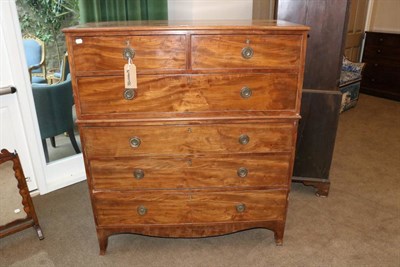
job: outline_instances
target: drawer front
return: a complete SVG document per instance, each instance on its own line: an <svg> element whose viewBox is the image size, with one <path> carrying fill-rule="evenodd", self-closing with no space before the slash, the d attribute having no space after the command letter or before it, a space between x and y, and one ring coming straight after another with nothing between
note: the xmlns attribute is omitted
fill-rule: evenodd
<svg viewBox="0 0 400 267"><path fill-rule="evenodd" d="M203 192L168 191L131 192L97 192L93 193L96 217L99 226L119 226L135 224L168 224L191 223L229 222L283 220L286 212L287 190L273 190L269 191L257 190L250 191Z"/></svg>
<svg viewBox="0 0 400 267"><path fill-rule="evenodd" d="M85 145L86 154L89 158L98 157L128 157L136 155L187 154L196 154L200 153L204 154L215 153L223 154L232 153L260 153L286 151L292 151L293 143L294 123L287 123L271 123L249 124L212 124L199 126L195 125L190 125L146 126L141 125L126 127L83 127L81 132Z"/></svg>
<svg viewBox="0 0 400 267"><path fill-rule="evenodd" d="M384 47L399 47L400 45L400 34L385 34L379 33L367 32L366 37L366 45L374 45Z"/></svg>
<svg viewBox="0 0 400 267"><path fill-rule="evenodd" d="M160 35L156 36L121 36L99 37L75 37L72 42L75 71L79 76L79 72L92 71L110 72L111 71L120 71L123 75L124 65L128 62L123 56L123 52L129 40L130 47L134 49L135 55L132 62L136 65L138 72L145 71L149 71L153 70L155 72L168 69L173 70L181 70L186 68L186 43L184 35ZM78 45L74 39L80 39L83 41Z"/></svg>
<svg viewBox="0 0 400 267"><path fill-rule="evenodd" d="M390 91L400 93L400 76L397 74L400 73L400 67L389 67L384 65L378 64L367 64L365 70L364 68L363 75L361 85L363 87L378 88L381 90Z"/></svg>
<svg viewBox="0 0 400 267"><path fill-rule="evenodd" d="M235 111L292 110L296 108L298 78L296 74L275 73L273 74L250 74L175 76L142 75L138 77L138 88L133 99L127 99L123 96L125 91L123 77L114 76L100 77L88 77L78 78L79 96L80 105L82 114L105 114L139 112L185 112L208 111Z"/></svg>
<svg viewBox="0 0 400 267"><path fill-rule="evenodd" d="M301 61L300 57L301 53L302 35L192 35L192 57L191 61L192 69L231 69L254 68L295 68L299 67Z"/></svg>
<svg viewBox="0 0 400 267"><path fill-rule="evenodd" d="M192 156L182 157L139 157L127 159L105 160L91 160L90 165L93 189L124 190L154 189L198 188L211 187L248 187L250 186L287 187L288 183L290 160L290 154L284 154L282 155L264 155L260 156L252 155L224 155L220 157L196 157Z"/></svg>
<svg viewBox="0 0 400 267"><path fill-rule="evenodd" d="M365 48L363 56L363 61L369 63L377 62L378 63L389 64L393 66L394 67L400 67L400 43L398 47L386 47L374 45L365 46Z"/></svg>

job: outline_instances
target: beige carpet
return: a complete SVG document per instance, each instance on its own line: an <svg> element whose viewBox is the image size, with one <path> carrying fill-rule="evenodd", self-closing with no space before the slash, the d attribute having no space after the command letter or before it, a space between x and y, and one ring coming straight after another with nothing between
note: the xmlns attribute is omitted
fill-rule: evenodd
<svg viewBox="0 0 400 267"><path fill-rule="evenodd" d="M76 153L72 145L69 137L64 134L61 134L55 137L56 144L56 146L54 149L51 145L50 138L46 139L49 156L49 161L51 162L71 156L75 155ZM78 145L81 151L80 137L79 134L76 130L75 133L75 137Z"/></svg>
<svg viewBox="0 0 400 267"><path fill-rule="evenodd" d="M109 239L109 246L106 256L98 256L98 245L87 188L85 182L42 196L35 197L34 202L45 237L43 241L38 240L33 229L28 229L0 240L0 266L183 266L364 266L400 266L400 132L400 103L364 95L361 95L358 105L341 115L334 157L331 172L331 189L329 198L319 198L314 196L315 189L298 184L293 184L283 247L275 247L272 232L261 229L251 230L219 237L196 239L177 239L155 238L128 234L113 236Z"/></svg>

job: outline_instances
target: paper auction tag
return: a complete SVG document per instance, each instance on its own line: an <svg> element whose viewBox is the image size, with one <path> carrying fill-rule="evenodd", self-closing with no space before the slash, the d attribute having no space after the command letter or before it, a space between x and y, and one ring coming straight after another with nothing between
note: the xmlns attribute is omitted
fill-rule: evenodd
<svg viewBox="0 0 400 267"><path fill-rule="evenodd" d="M136 66L133 64L125 64L124 68L124 72L125 88L128 89L136 89L137 87L137 79Z"/></svg>

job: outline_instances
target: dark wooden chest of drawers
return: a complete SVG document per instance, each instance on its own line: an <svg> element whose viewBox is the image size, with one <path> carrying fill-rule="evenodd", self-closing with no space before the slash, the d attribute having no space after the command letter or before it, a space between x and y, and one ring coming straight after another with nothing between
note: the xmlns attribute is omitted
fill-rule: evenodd
<svg viewBox="0 0 400 267"><path fill-rule="evenodd" d="M303 78L307 27L277 21L213 22L164 22L146 22L96 23L65 29L67 40L79 127L101 254L105 253L109 235L126 232L165 237L200 237L224 234L257 227L262 227L274 231L277 245L282 243L292 171ZM130 61L137 66L137 89L125 89L124 66ZM124 57L127 51L131 53L132 59Z"/></svg>
<svg viewBox="0 0 400 267"><path fill-rule="evenodd" d="M400 101L400 34L373 32L366 32L365 46L362 61L366 63L361 84L361 92Z"/></svg>

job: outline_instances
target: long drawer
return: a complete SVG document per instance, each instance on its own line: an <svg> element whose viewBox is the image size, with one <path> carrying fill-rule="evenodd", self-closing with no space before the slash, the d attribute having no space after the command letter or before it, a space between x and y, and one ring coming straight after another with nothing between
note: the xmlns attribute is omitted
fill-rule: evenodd
<svg viewBox="0 0 400 267"><path fill-rule="evenodd" d="M367 32L366 45L367 46L374 45L384 47L394 47L398 48L400 45L400 35L398 34L383 33L377 32Z"/></svg>
<svg viewBox="0 0 400 267"><path fill-rule="evenodd" d="M142 36L103 36L75 37L72 46L74 53L74 62L75 72L79 75L80 72L94 71L108 72L119 71L123 72L124 65L128 62L123 56L125 48L130 48L134 50L135 54L132 62L136 65L138 72L145 71L153 71L157 73L161 70L181 70L186 68L186 39L185 35L174 35Z"/></svg>
<svg viewBox="0 0 400 267"><path fill-rule="evenodd" d="M400 67L400 41L398 47L389 47L374 45L366 46L364 51L363 58L363 62L370 63L376 63L374 62L381 63L386 63L398 68Z"/></svg>
<svg viewBox="0 0 400 267"><path fill-rule="evenodd" d="M362 82L364 86L377 87L383 86L384 88L391 87L395 90L394 91L400 92L400 77L399 75L400 71L400 67L389 67L385 66L383 67L379 66L375 66L371 64L368 64L363 72Z"/></svg>
<svg viewBox="0 0 400 267"><path fill-rule="evenodd" d="M81 127L81 134L85 143L85 152L89 159L95 157L130 157L136 155L161 155L165 154L169 155L188 154L210 154L217 153L221 154L234 153L256 153L279 152L290 152L293 148L294 122L284 122L276 123L264 123L254 124L250 123L236 124L179 125L151 126L144 125L107 127L95 126L91 127L87 126Z"/></svg>
<svg viewBox="0 0 400 267"><path fill-rule="evenodd" d="M94 192L93 195L95 211L98 226L120 226L136 224L163 224L223 222L258 221L279 220L283 220L286 212L287 190L261 190L239 191L209 192L186 192L184 190L164 192L157 191L141 192Z"/></svg>
<svg viewBox="0 0 400 267"><path fill-rule="evenodd" d="M207 157L188 156L182 157L138 157L126 159L104 160L90 160L90 166L93 188L97 190L105 189L114 190L135 190L158 189L198 188L213 187L287 187L289 178L290 154L283 154L281 155L222 155L218 157L213 156Z"/></svg>
<svg viewBox="0 0 400 267"><path fill-rule="evenodd" d="M143 75L138 77L138 88L133 99L124 97L124 82L123 77L108 76L104 77L84 77L78 79L80 105L82 114L105 114L139 112L185 112L208 111L239 111L244 110L248 111L283 110L294 110L296 106L298 75L285 73L272 73L268 74L241 74L219 75L197 75L175 76Z"/></svg>
<svg viewBox="0 0 400 267"><path fill-rule="evenodd" d="M193 35L191 40L192 46L192 52L191 63L192 69L224 69L265 68L290 69L299 67L301 60L302 35Z"/></svg>

